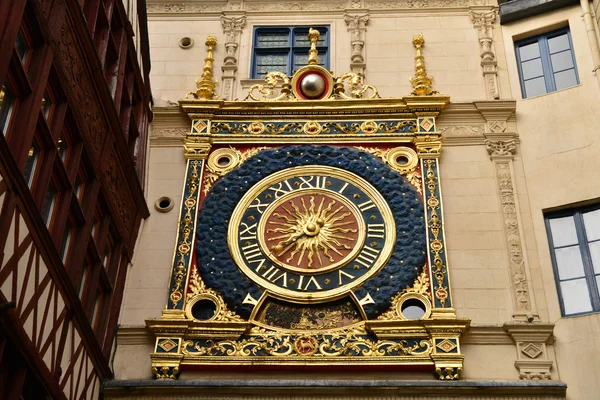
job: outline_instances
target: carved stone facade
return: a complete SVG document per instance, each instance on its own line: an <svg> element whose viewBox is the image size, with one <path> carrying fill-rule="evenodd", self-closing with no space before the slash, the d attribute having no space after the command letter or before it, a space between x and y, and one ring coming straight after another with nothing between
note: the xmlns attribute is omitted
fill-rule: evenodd
<svg viewBox="0 0 600 400"><path fill-rule="evenodd" d="M221 68L223 73L222 78L221 93L220 97L228 100L232 100L234 91L238 67L238 61L237 56L240 38L244 27L246 23L246 16L233 17L228 17L223 14L220 19L225 37L225 41L224 45L226 54ZM241 2L234 4L241 4Z"/></svg>
<svg viewBox="0 0 600 400"><path fill-rule="evenodd" d="M519 370L519 378L522 380L552 380L551 373L554 362L549 358L547 344L552 344L554 341L553 330L554 326L550 324L514 323L510 324L505 324L504 328L516 343L517 359L514 366Z"/></svg>
<svg viewBox="0 0 600 400"><path fill-rule="evenodd" d="M397 1L365 0L359 0L331 1L323 2L316 0L304 0L294 1L284 4L268 1L248 1L236 0L227 2L222 0L204 4L180 2L176 3L158 2L153 2L148 5L148 11L152 13L188 13L192 12L211 13L217 13L223 11L252 11L256 12L269 11L320 11L358 9L397 9L436 8L440 7L453 8L492 5L492 0L401 0Z"/></svg>
<svg viewBox="0 0 600 400"><path fill-rule="evenodd" d="M497 11L494 9L484 12L479 12L471 11L469 15L474 27L478 31L481 55L481 65L486 86L488 99L499 99L500 95L498 81L497 63L493 40L493 31L497 16Z"/></svg>
<svg viewBox="0 0 600 400"><path fill-rule="evenodd" d="M366 66L364 56L365 48L364 50L365 42L366 28L369 18L368 13L363 15L346 13L344 16L344 20L346 23L348 31L351 36L351 47L352 49L351 62L350 66L352 71L361 75L363 77Z"/></svg>
<svg viewBox="0 0 600 400"><path fill-rule="evenodd" d="M485 143L486 149L494 165L499 198L499 204L502 215L506 249L506 257L508 258L514 310L513 318L517 321L539 321L531 291L530 274L524 247L523 234L520 219L520 207L517 199L518 195L515 189L514 169L513 160L517 150L518 140L515 134L505 133L506 121L495 120L487 123L491 132L486 135Z"/></svg>

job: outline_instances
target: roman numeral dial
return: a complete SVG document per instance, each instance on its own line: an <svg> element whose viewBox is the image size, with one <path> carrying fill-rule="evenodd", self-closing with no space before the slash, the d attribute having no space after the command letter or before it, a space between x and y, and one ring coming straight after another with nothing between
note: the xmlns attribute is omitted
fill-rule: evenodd
<svg viewBox="0 0 600 400"><path fill-rule="evenodd" d="M341 169L316 165L290 168L271 175L258 182L243 197L234 211L228 228L228 242L232 257L241 271L251 280L275 297L298 302L312 302L338 298L358 287L381 270L389 258L395 242L396 230L390 209L385 200L374 187L357 175Z"/></svg>

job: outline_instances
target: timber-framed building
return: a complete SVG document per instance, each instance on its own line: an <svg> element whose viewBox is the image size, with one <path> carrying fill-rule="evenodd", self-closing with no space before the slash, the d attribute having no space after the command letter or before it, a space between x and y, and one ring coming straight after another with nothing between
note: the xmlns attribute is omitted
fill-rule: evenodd
<svg viewBox="0 0 600 400"><path fill-rule="evenodd" d="M149 215L144 196L148 127L151 120L149 74L150 64L145 1L8 0L0 4L0 271L0 397L4 399L91 399L100 397L101 382L114 376L110 364L128 267L131 261L141 221Z"/></svg>

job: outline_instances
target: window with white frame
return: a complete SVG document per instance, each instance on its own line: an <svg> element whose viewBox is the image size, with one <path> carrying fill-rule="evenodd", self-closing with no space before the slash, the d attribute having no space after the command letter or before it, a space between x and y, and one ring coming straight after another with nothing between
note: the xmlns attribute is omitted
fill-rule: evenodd
<svg viewBox="0 0 600 400"><path fill-rule="evenodd" d="M562 29L541 35L521 40L515 43L515 48L523 99L576 86L579 82L569 28Z"/></svg>
<svg viewBox="0 0 600 400"><path fill-rule="evenodd" d="M280 26L254 28L251 78L263 80L267 73L273 71L282 72L291 76L293 71L307 64L310 45L308 37L309 26L284 27ZM320 38L317 45L319 65L329 69L329 26L317 26L312 28L320 31Z"/></svg>
<svg viewBox="0 0 600 400"><path fill-rule="evenodd" d="M600 311L600 205L572 209L545 215L552 260L561 305L562 315L567 316Z"/></svg>

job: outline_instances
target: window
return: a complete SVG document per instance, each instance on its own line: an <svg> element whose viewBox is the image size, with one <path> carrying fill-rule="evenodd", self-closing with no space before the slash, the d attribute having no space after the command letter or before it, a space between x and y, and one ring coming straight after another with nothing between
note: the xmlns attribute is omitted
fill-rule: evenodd
<svg viewBox="0 0 600 400"><path fill-rule="evenodd" d="M564 28L553 32L516 42L515 47L523 98L531 97L575 86L579 83L569 28Z"/></svg>
<svg viewBox="0 0 600 400"><path fill-rule="evenodd" d="M15 49L22 64L25 65L28 58L30 52L30 48L29 44L22 31L23 30L19 30L16 41L15 45Z"/></svg>
<svg viewBox="0 0 600 400"><path fill-rule="evenodd" d="M9 84L8 80L0 87L0 131L6 136L8 128L9 123L11 119L12 113L16 99L14 92L11 87L10 82Z"/></svg>
<svg viewBox="0 0 600 400"><path fill-rule="evenodd" d="M562 312L564 316L600 311L600 204L595 206L570 210L551 214L546 216L546 224L551 250L551 254L561 305Z"/></svg>
<svg viewBox="0 0 600 400"><path fill-rule="evenodd" d="M35 175L36 169L40 155L40 148L38 144L36 139L33 140L32 146L29 150L27 159L24 170L24 176L27 183L31 189L33 182L33 178Z"/></svg>
<svg viewBox="0 0 600 400"><path fill-rule="evenodd" d="M310 27L256 27L254 33L252 78L263 79L269 71L280 71L290 76L295 69L308 64L308 52L310 48L310 43L307 36ZM317 44L317 48L319 57L319 65L329 69L329 48L328 27L321 27L312 27L320 32L320 38Z"/></svg>

